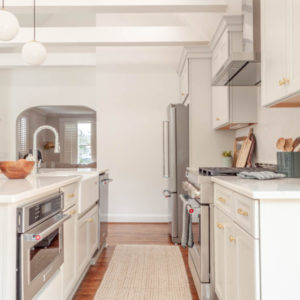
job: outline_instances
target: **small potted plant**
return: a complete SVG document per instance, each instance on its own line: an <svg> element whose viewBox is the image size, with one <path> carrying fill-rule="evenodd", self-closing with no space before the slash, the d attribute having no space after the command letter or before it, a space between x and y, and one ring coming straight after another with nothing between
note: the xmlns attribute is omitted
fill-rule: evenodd
<svg viewBox="0 0 300 300"><path fill-rule="evenodd" d="M228 168L232 167L232 151L225 151L222 153L223 159L223 165L224 167L228 167Z"/></svg>

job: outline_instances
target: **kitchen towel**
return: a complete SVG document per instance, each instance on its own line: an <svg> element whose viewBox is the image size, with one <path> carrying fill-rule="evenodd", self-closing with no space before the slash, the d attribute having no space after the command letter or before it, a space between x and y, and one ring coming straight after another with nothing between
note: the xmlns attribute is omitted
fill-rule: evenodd
<svg viewBox="0 0 300 300"><path fill-rule="evenodd" d="M250 179L267 180L284 178L287 176L285 174L277 173L269 171L253 172L248 172L244 171L237 174L240 178L246 179Z"/></svg>
<svg viewBox="0 0 300 300"><path fill-rule="evenodd" d="M192 227L193 225L193 215L189 213L188 209L193 208L196 214L199 209L199 203L193 199L189 199L188 196L184 197L182 195L181 199L183 203L183 214L182 227L183 225L182 231L181 246L184 248L188 247L191 248L193 247L194 243Z"/></svg>

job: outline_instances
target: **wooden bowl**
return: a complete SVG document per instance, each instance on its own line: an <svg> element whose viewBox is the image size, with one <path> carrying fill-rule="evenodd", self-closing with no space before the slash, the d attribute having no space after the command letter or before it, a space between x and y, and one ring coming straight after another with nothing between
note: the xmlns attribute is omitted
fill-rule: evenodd
<svg viewBox="0 0 300 300"><path fill-rule="evenodd" d="M34 161L29 161L22 159L21 159L17 161L6 161L0 162L0 169L4 175L10 179L23 179L27 177L31 172L33 168L34 164Z"/></svg>

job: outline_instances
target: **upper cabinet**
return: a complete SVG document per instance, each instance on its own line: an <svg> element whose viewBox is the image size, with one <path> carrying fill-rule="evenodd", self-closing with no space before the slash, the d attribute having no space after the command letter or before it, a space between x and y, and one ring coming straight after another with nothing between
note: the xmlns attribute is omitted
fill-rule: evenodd
<svg viewBox="0 0 300 300"><path fill-rule="evenodd" d="M247 87L249 86L242 87L234 86L236 87L226 86L213 86L212 89L212 113L213 127L216 129L236 129L248 126L256 123L257 119L257 87Z"/></svg>
<svg viewBox="0 0 300 300"><path fill-rule="evenodd" d="M187 59L184 64L184 66L182 70L182 72L179 78L180 82L180 99L182 103L185 102L186 98L188 97L189 91L189 60Z"/></svg>
<svg viewBox="0 0 300 300"><path fill-rule="evenodd" d="M262 45L262 105L274 107L300 107L300 21L299 17L300 13L300 1L296 0L261 0L261 9L262 37L261 41Z"/></svg>

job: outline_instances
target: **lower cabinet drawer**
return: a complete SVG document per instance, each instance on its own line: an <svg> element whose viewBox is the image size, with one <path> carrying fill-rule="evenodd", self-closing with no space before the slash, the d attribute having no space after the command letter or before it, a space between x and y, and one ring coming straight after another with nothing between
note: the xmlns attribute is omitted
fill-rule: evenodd
<svg viewBox="0 0 300 300"><path fill-rule="evenodd" d="M78 198L78 183L74 183L76 184L71 184L63 187L59 190L64 193L64 210L65 210L76 204L77 204Z"/></svg>
<svg viewBox="0 0 300 300"><path fill-rule="evenodd" d="M215 205L227 213L228 215L233 216L233 201L232 196L233 192L220 186L216 184L214 186L214 201Z"/></svg>
<svg viewBox="0 0 300 300"><path fill-rule="evenodd" d="M235 193L233 193L234 207L234 218L235 222L251 235L256 238L259 238L259 205L258 200L251 199L239 194Z"/></svg>

